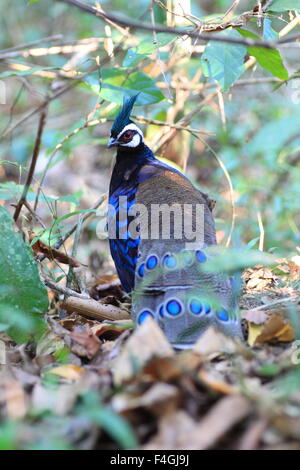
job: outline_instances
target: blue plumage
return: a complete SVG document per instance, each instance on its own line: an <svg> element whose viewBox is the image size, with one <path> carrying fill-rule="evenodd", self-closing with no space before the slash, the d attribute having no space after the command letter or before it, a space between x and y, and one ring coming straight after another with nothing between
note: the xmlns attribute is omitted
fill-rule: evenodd
<svg viewBox="0 0 300 470"><path fill-rule="evenodd" d="M216 244L214 223L211 211L210 201L206 195L196 190L188 179L177 170L157 160L150 149L144 144L142 131L130 120L130 113L136 97L125 100L122 108L113 125L109 146L117 146L117 155L109 190L109 204L108 223L111 253L119 276L125 291L132 292L133 305L132 310L133 317L139 325L149 317L154 318L174 346L179 348L190 347L209 325L213 325L228 335L242 337L240 322L229 277L219 274L206 274L201 268L210 256L205 247ZM176 235L173 222L169 239L158 239L152 236L152 230L157 228L153 222L148 220L148 214L152 206L165 204L169 207L190 205L192 214L197 204L203 206L204 216L201 228L203 235L203 243L197 248L187 249L187 239ZM134 211L140 204L148 210L142 217L148 230L148 236L138 230L136 226L132 225L135 221Z"/></svg>

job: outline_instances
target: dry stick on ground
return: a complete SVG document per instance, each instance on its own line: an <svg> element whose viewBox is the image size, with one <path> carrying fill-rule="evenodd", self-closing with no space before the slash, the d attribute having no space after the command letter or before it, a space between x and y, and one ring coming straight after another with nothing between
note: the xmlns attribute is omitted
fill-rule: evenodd
<svg viewBox="0 0 300 470"><path fill-rule="evenodd" d="M200 33L184 29L167 27L156 25L155 28L151 24L147 24L132 20L120 18L114 15L104 13L89 5L77 0L55 0L57 1L75 6L80 9L88 13L100 18L112 21L115 23L125 27L131 27L140 30L149 31L154 32L152 31L174 34L180 36L188 36L196 39L209 41L212 40L219 42L225 42L233 44L238 44L248 46L262 47L270 49L274 49L277 45L289 42L293 42L300 37L300 33L295 34L285 39L273 40L269 41L263 40L254 40L251 38L238 39L230 37L225 37L218 34L206 33Z"/></svg>
<svg viewBox="0 0 300 470"><path fill-rule="evenodd" d="M86 294L81 294L76 292L69 288L61 286L50 279L42 275L42 280L45 285L51 289L68 297L61 303L61 307L69 311L74 311L84 316L98 320L118 320L129 319L130 317L128 312L112 305L106 304L102 304L91 298Z"/></svg>
<svg viewBox="0 0 300 470"><path fill-rule="evenodd" d="M46 115L46 109L43 109L40 117L37 135L35 142L32 158L29 170L27 177L21 197L18 203L14 215L14 219L16 223L22 207L26 198L34 173L37 160L39 153L41 139L45 123Z"/></svg>
<svg viewBox="0 0 300 470"><path fill-rule="evenodd" d="M109 304L103 304L92 299L83 299L76 297L69 297L61 303L61 307L65 309L70 312L75 312L83 316L94 319L99 321L108 320L114 321L117 320L124 320L132 318L128 312L117 307Z"/></svg>

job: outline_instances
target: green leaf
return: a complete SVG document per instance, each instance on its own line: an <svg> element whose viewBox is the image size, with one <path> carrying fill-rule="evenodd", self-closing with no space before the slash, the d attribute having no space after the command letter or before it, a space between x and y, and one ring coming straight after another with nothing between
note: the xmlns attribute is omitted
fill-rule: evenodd
<svg viewBox="0 0 300 470"><path fill-rule="evenodd" d="M278 50L274 49L268 49L260 47L248 47L247 50L250 55L255 57L259 65L270 72L276 77L283 80L288 80L288 73L283 63L282 58ZM238 32L245 38L251 38L257 40L261 39L257 35L251 32L238 28Z"/></svg>
<svg viewBox="0 0 300 470"><path fill-rule="evenodd" d="M98 396L95 392L87 392L82 397L83 403L77 408L77 412L83 415L94 423L101 427L123 448L128 449L137 447L137 441L133 430L128 422L122 417L117 414L112 410L101 403Z"/></svg>
<svg viewBox="0 0 300 470"><path fill-rule="evenodd" d="M153 44L153 38L147 38L141 41L139 45L135 48L128 49L123 61L123 67L132 67L138 63L142 60L154 53L158 48L166 45L174 39L174 35L173 37L169 34L163 33L159 33L161 34L157 34L157 44Z"/></svg>
<svg viewBox="0 0 300 470"><path fill-rule="evenodd" d="M266 40L278 39L279 35L277 31L275 31L272 27L272 20L268 18L264 18L263 25L263 38Z"/></svg>
<svg viewBox="0 0 300 470"><path fill-rule="evenodd" d="M128 69L124 68L107 68L102 70L102 77L103 81L101 87L100 96L107 100L115 103L122 104L124 95L128 96L140 92L136 102L137 105L144 105L158 102L164 99L164 96L155 84L151 78L142 72L136 71L129 73ZM92 90L98 95L99 93L99 85L98 76L95 81L95 77L90 76L87 80Z"/></svg>
<svg viewBox="0 0 300 470"><path fill-rule="evenodd" d="M300 4L299 0L276 0L271 4L270 9L272 11L282 11L295 10L300 12Z"/></svg>
<svg viewBox="0 0 300 470"><path fill-rule="evenodd" d="M69 213L61 217L56 219L53 224L51 228L52 229L63 221L67 219L76 215L92 212L96 212L96 209L82 209L84 210L80 210Z"/></svg>
<svg viewBox="0 0 300 470"><path fill-rule="evenodd" d="M16 233L13 228L13 221L9 213L0 205L0 225L1 229L0 248L0 263L1 267L0 276L0 322L9 325L9 333L16 341L20 342L28 339L29 334L36 333L40 333L43 323L41 316L48 309L48 299L46 290L39 277L37 266L33 259L31 251L24 242L20 234Z"/></svg>
<svg viewBox="0 0 300 470"><path fill-rule="evenodd" d="M254 266L257 264L271 265L276 261L276 257L270 254L256 250L246 249L223 248L219 246L212 246L207 249L207 253L212 256L200 267L204 272L213 273L225 272L231 274L248 267Z"/></svg>
<svg viewBox="0 0 300 470"><path fill-rule="evenodd" d="M206 46L201 58L201 65L204 75L209 78L215 80L220 83L223 91L228 90L231 86L245 71L244 60L247 50L245 46L226 43L222 43L213 41L210 41ZM238 33L234 30L229 30L218 34L221 36L236 38L240 37Z"/></svg>

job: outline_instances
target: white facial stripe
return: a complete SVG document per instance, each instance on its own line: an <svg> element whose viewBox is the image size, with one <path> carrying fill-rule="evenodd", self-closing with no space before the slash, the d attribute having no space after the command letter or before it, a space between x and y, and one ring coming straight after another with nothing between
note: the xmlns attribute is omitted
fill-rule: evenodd
<svg viewBox="0 0 300 470"><path fill-rule="evenodd" d="M140 128L133 123L130 123L122 129L122 131L118 134L117 139L121 138L120 137L125 131L130 130L136 131L140 136L141 137L141 141L143 141L144 138L143 133Z"/></svg>
<svg viewBox="0 0 300 470"><path fill-rule="evenodd" d="M124 146L131 147L137 147L142 141L142 136L138 133L134 135L131 141L125 144L122 143L120 144L123 148Z"/></svg>

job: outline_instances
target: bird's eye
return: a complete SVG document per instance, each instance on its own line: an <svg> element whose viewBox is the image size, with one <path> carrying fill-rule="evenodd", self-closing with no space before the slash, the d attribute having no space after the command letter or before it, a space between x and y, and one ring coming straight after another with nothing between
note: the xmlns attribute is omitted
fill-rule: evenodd
<svg viewBox="0 0 300 470"><path fill-rule="evenodd" d="M135 131L133 130L128 130L124 132L119 140L124 143L126 143L130 142L133 137L135 133Z"/></svg>

